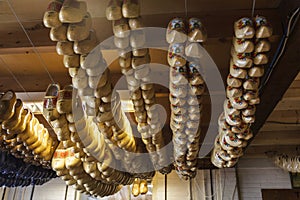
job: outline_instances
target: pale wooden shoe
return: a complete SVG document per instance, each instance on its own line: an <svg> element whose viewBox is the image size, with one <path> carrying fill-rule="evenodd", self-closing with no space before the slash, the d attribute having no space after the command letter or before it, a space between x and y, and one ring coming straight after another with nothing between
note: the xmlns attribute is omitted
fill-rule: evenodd
<svg viewBox="0 0 300 200"><path fill-rule="evenodd" d="M129 37L120 38L115 36L114 39L114 43L116 47L120 49L124 49L128 48L130 43L129 41Z"/></svg>
<svg viewBox="0 0 300 200"><path fill-rule="evenodd" d="M168 54L167 61L168 59L168 63L171 67L184 66L186 63L186 59L184 57L184 46L180 44L173 44L169 46Z"/></svg>
<svg viewBox="0 0 300 200"><path fill-rule="evenodd" d="M73 42L68 41L64 41L62 42L57 42L56 47L56 51L58 55L74 55L73 46Z"/></svg>
<svg viewBox="0 0 300 200"><path fill-rule="evenodd" d="M64 87L63 90L60 90L59 93L56 108L57 106L57 111L61 114L71 113L72 111L72 95L73 89L72 85L68 85Z"/></svg>
<svg viewBox="0 0 300 200"><path fill-rule="evenodd" d="M256 53L254 54L253 63L256 65L263 65L268 63L268 56L266 54L262 53Z"/></svg>
<svg viewBox="0 0 300 200"><path fill-rule="evenodd" d="M87 39L89 35L91 27L92 27L92 22L91 15L88 13L86 13L81 22L72 24L69 24L67 32L67 36L68 40L73 41L81 41Z"/></svg>
<svg viewBox="0 0 300 200"><path fill-rule="evenodd" d="M58 1L51 1L48 5L47 11L44 14L43 20L43 24L48 28L57 27L61 25L62 24L59 19L59 13L62 6L62 3Z"/></svg>
<svg viewBox="0 0 300 200"><path fill-rule="evenodd" d="M129 24L131 30L134 30L139 29L144 27L144 26L142 22L141 17L137 17L139 18L132 18L128 20Z"/></svg>
<svg viewBox="0 0 300 200"><path fill-rule="evenodd" d="M179 18L175 18L171 20L168 25L166 35L166 39L169 44L178 43L184 43L187 39L186 31L185 28L185 24L183 20L184 19Z"/></svg>
<svg viewBox="0 0 300 200"><path fill-rule="evenodd" d="M59 18L62 23L78 23L82 21L87 11L87 3L83 1L71 0L66 0L68 1L64 1L63 5L59 13Z"/></svg>
<svg viewBox="0 0 300 200"><path fill-rule="evenodd" d="M116 37L122 38L129 37L130 33L130 28L127 20L123 18L122 19L114 21L113 22L113 32Z"/></svg>
<svg viewBox="0 0 300 200"><path fill-rule="evenodd" d="M207 39L207 32L200 20L201 19L195 18L190 18L188 22L188 28L189 26L188 35L188 39L189 41L194 43L195 42L205 42Z"/></svg>
<svg viewBox="0 0 300 200"><path fill-rule="evenodd" d="M254 29L252 20L248 18L245 17L240 19L234 23L234 28L235 36L238 38L245 38L249 39L253 38L255 34L255 30Z"/></svg>
<svg viewBox="0 0 300 200"><path fill-rule="evenodd" d="M257 39L255 43L255 47L254 51L257 52L261 53L263 52L267 52L271 50L271 46L270 42L266 39L258 39L258 41Z"/></svg>
<svg viewBox="0 0 300 200"><path fill-rule="evenodd" d="M263 76L264 74L264 66L255 66L251 67L248 71L248 74L250 77L254 77L259 78Z"/></svg>
<svg viewBox="0 0 300 200"><path fill-rule="evenodd" d="M233 64L234 65L230 65L230 75L235 78L241 79L245 79L247 75L247 70L245 69L240 68Z"/></svg>
<svg viewBox="0 0 300 200"><path fill-rule="evenodd" d="M243 90L240 88L235 88L228 86L226 89L226 94L227 98L232 98L241 97L243 94Z"/></svg>
<svg viewBox="0 0 300 200"><path fill-rule="evenodd" d="M240 79L236 78L229 74L227 77L227 82L228 86L236 88L238 88L242 86L242 81Z"/></svg>
<svg viewBox="0 0 300 200"><path fill-rule="evenodd" d="M257 16L255 17L255 21L256 35L255 33L256 38L267 38L271 36L272 36L273 30L271 26L265 17L261 16Z"/></svg>
<svg viewBox="0 0 300 200"><path fill-rule="evenodd" d="M193 42L188 44L187 44L185 48L185 54L188 58L189 57L196 59L201 59L203 55L202 54L203 48L199 43Z"/></svg>
<svg viewBox="0 0 300 200"><path fill-rule="evenodd" d="M250 78L246 80L243 84L243 88L246 90L251 90L255 91L258 90L260 82L259 78Z"/></svg>
<svg viewBox="0 0 300 200"><path fill-rule="evenodd" d="M63 58L63 62L65 67L68 68L78 68L80 65L80 56L75 54L73 55L64 55Z"/></svg>
<svg viewBox="0 0 300 200"><path fill-rule="evenodd" d="M230 62L235 65L241 68L248 68L252 67L253 62L252 57L253 56L249 53L237 53L232 47L231 54L232 58Z"/></svg>
<svg viewBox="0 0 300 200"><path fill-rule="evenodd" d="M123 1L122 10L122 15L126 18L135 18L139 17L140 13L140 8L139 1L137 0L125 0L127 1Z"/></svg>
<svg viewBox="0 0 300 200"><path fill-rule="evenodd" d="M68 26L65 24L64 24L60 25L61 26L51 28L50 33L50 38L52 41L61 42L67 41L67 32Z"/></svg>
<svg viewBox="0 0 300 200"><path fill-rule="evenodd" d="M250 40L235 38L234 36L233 41L234 50L238 53L249 53L253 52L254 48L254 45L252 41Z"/></svg>
<svg viewBox="0 0 300 200"><path fill-rule="evenodd" d="M92 29L89 33L89 35L86 39L79 41L75 41L74 44L73 49L74 47L74 52L77 54L84 54L82 55L89 54L98 44L98 43L95 31L93 30Z"/></svg>
<svg viewBox="0 0 300 200"><path fill-rule="evenodd" d="M113 21L114 20L118 20L122 18L122 1L120 0L110 0L107 7L106 8L106 12L105 10L107 20Z"/></svg>

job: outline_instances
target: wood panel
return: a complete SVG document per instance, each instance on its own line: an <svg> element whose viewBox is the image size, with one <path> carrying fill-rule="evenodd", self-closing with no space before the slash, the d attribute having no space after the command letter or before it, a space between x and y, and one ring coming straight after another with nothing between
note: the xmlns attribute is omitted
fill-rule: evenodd
<svg viewBox="0 0 300 200"><path fill-rule="evenodd" d="M272 145L300 145L300 132L296 130L297 131L261 131L253 141L251 145L253 146Z"/></svg>
<svg viewBox="0 0 300 200"><path fill-rule="evenodd" d="M262 194L263 200L283 200L281 199L288 200L300 200L300 190L298 189L289 189L291 190L285 189L262 189Z"/></svg>

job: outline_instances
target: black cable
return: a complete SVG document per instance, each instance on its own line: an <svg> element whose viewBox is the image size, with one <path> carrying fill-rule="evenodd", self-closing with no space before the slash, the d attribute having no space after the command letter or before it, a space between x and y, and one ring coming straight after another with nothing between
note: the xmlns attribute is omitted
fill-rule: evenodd
<svg viewBox="0 0 300 200"><path fill-rule="evenodd" d="M66 185L65 196L64 200L67 200L68 189L68 185Z"/></svg>
<svg viewBox="0 0 300 200"><path fill-rule="evenodd" d="M31 200L33 199L34 189L35 191L35 185L32 186L32 187L30 199Z"/></svg>
<svg viewBox="0 0 300 200"><path fill-rule="evenodd" d="M2 200L4 200L6 192L6 188L5 186L3 192L2 196Z"/></svg>
<svg viewBox="0 0 300 200"><path fill-rule="evenodd" d="M213 180L212 174L212 170L211 169L209 170L210 174L209 172L210 176L210 184L211 190L212 200L214 200L214 195L213 197L214 191L213 186L213 182L212 178Z"/></svg>
<svg viewBox="0 0 300 200"><path fill-rule="evenodd" d="M291 33L292 33L299 18L300 9L298 6L288 17L288 22L286 26L286 27L283 28L283 35L278 46L274 56L266 72L264 77L262 79L261 83L262 83L259 89L260 93L262 91L269 79L273 71L279 60L282 56L285 50L286 44Z"/></svg>
<svg viewBox="0 0 300 200"><path fill-rule="evenodd" d="M77 198L77 190L73 190L75 191L74 198L74 200L78 199Z"/></svg>
<svg viewBox="0 0 300 200"><path fill-rule="evenodd" d="M167 200L167 174L165 174L165 200Z"/></svg>
<svg viewBox="0 0 300 200"><path fill-rule="evenodd" d="M189 186L190 196L190 200L193 200L193 195L192 184L192 180L193 179L189 178Z"/></svg>

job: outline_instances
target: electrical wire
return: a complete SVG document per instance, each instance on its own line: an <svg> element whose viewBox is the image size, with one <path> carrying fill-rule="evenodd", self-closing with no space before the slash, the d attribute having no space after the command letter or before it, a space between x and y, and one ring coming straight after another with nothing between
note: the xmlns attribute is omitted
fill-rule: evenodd
<svg viewBox="0 0 300 200"><path fill-rule="evenodd" d="M11 75L16 82L19 86L24 92L28 97L29 99L33 99L32 98L28 93L21 83L15 75L11 70L7 63L0 57L0 61L4 64L5 68ZM38 109L39 112L42 112L35 102L33 102L34 106Z"/></svg>
<svg viewBox="0 0 300 200"><path fill-rule="evenodd" d="M36 47L29 36L29 35L26 30L21 21L17 15L13 7L10 2L10 0L7 0L8 5L11 11L15 17L18 23L22 29L31 45L33 48L34 53L38 56L38 58L42 65L48 75L50 80L51 80L52 83L56 83L55 82L47 67L46 63L45 63L40 54L37 50Z"/></svg>
<svg viewBox="0 0 300 200"><path fill-rule="evenodd" d="M252 3L252 14L251 15L253 19L254 16L255 9L256 1L256 0L253 0Z"/></svg>
<svg viewBox="0 0 300 200"><path fill-rule="evenodd" d="M284 27L284 32L278 47L272 60L264 78L263 77L262 83L259 89L260 93L265 86L267 82L268 82L275 67L285 51L286 44L288 40L290 35L294 29L297 22L299 18L299 13L300 9L299 7L293 12L292 12L291 16L288 21L287 27L285 29Z"/></svg>
<svg viewBox="0 0 300 200"><path fill-rule="evenodd" d="M188 17L188 7L187 0L185 0L185 14L186 20Z"/></svg>

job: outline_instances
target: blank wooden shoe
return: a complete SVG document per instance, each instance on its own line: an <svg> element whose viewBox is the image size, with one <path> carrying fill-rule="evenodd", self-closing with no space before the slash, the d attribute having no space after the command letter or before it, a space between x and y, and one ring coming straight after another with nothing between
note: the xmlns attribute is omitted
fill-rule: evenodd
<svg viewBox="0 0 300 200"><path fill-rule="evenodd" d="M58 55L74 55L73 46L73 42L67 41L63 41L61 42L57 42L56 47L56 51Z"/></svg>
<svg viewBox="0 0 300 200"><path fill-rule="evenodd" d="M69 24L67 32L67 36L68 40L73 41L81 41L87 39L89 36L90 30L92 26L92 21L91 17L89 13L85 13L87 14L84 16L82 21L78 23Z"/></svg>
<svg viewBox="0 0 300 200"><path fill-rule="evenodd" d="M94 30L90 30L89 35L85 40L78 41L74 42L74 52L77 54L88 54L96 47L98 43L95 31Z"/></svg>
<svg viewBox="0 0 300 200"><path fill-rule="evenodd" d="M110 0L106 8L106 12L105 10L107 20L111 20L110 21L114 20L118 20L122 18L122 1L120 0Z"/></svg>
<svg viewBox="0 0 300 200"><path fill-rule="evenodd" d="M122 11L122 13L123 17L128 18L135 18L139 17L140 13L140 9L139 0L123 0Z"/></svg>
<svg viewBox="0 0 300 200"><path fill-rule="evenodd" d="M127 20L123 18L122 19L114 21L113 22L113 32L116 37L122 38L129 37L130 33L130 28Z"/></svg>
<svg viewBox="0 0 300 200"><path fill-rule="evenodd" d="M69 0L65 0L59 13L59 18L62 23L78 23L82 21L87 11L87 4L85 1Z"/></svg>
<svg viewBox="0 0 300 200"><path fill-rule="evenodd" d="M68 26L65 24L64 24L60 25L61 26L51 28L50 33L50 38L52 41L61 42L67 41L67 32Z"/></svg>
<svg viewBox="0 0 300 200"><path fill-rule="evenodd" d="M56 105L57 109L57 111L61 114L71 113L72 111L72 95L73 89L72 85L68 85L64 87L63 90L60 90L59 93Z"/></svg>
<svg viewBox="0 0 300 200"><path fill-rule="evenodd" d="M43 24L48 28L57 27L61 25L62 24L59 19L59 13L62 6L62 3L58 1L51 1L48 5L47 10L44 14L43 20Z"/></svg>

